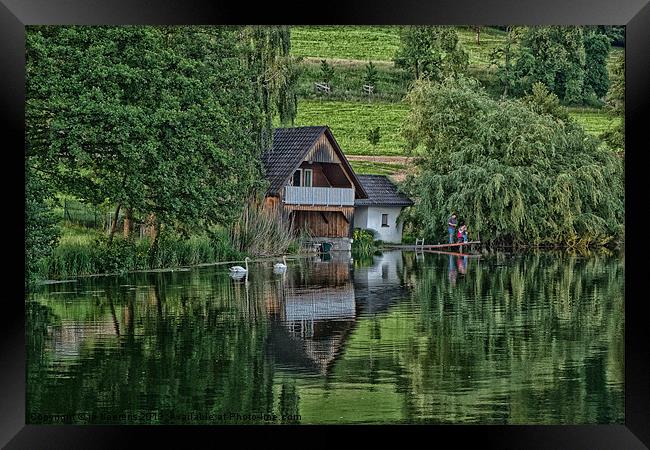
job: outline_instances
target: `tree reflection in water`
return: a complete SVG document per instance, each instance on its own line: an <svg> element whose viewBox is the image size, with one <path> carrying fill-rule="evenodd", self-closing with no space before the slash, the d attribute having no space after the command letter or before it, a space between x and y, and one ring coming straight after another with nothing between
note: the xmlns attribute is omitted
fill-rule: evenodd
<svg viewBox="0 0 650 450"><path fill-rule="evenodd" d="M622 255L533 252L518 255L498 254L477 258L449 255L404 253L397 251L351 262L349 254L333 255L327 262L319 258L289 259L286 274L274 274L270 264L252 263L247 282L232 280L219 265L185 272L139 274L117 277L79 279L77 283L44 286L27 301L28 353L27 407L29 423L44 423L51 414L78 414L69 423L251 423L228 418L233 414L267 414L266 419L249 419L256 423L390 423L394 422L473 423L623 423L623 366L624 268Z"/></svg>

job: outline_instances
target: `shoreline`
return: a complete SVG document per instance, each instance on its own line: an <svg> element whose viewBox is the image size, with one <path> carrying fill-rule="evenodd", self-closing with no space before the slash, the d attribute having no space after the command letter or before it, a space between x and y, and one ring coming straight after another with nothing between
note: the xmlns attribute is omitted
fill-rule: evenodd
<svg viewBox="0 0 650 450"><path fill-rule="evenodd" d="M181 266L152 269L142 269L117 272L77 275L74 279L59 280L55 279L42 280L34 283L34 287L39 286L46 285L70 283L75 283L81 278L90 278L125 275L129 274L146 273L188 272L193 269L231 264L242 263L244 260L230 260L228 261L222 261L206 263L201 263L189 266ZM606 250L610 252L624 251L624 242L614 248L609 248L605 246L588 247L546 246L509 246L501 245L496 247L492 247L485 245L481 245L481 249L477 254L498 252L500 250L505 250L515 252L533 250L580 251L581 250ZM284 255L277 256L259 257L248 260L253 263L278 260ZM415 249L381 247L376 251L398 251L415 252ZM321 253L300 253L289 255L289 258L302 258L319 255ZM368 255L372 256L373 252Z"/></svg>

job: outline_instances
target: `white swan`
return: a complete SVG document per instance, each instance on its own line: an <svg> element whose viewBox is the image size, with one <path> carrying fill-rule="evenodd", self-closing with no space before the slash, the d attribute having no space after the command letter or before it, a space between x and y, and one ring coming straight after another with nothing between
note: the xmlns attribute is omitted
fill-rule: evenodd
<svg viewBox="0 0 650 450"><path fill-rule="evenodd" d="M287 269L286 257L283 254L283 263L276 263L274 266L274 270L277 271L283 271Z"/></svg>
<svg viewBox="0 0 650 450"><path fill-rule="evenodd" d="M244 274L248 272L248 262L250 258L246 257L244 261L245 261L245 268L240 266L233 266L229 268L229 271L233 274Z"/></svg>

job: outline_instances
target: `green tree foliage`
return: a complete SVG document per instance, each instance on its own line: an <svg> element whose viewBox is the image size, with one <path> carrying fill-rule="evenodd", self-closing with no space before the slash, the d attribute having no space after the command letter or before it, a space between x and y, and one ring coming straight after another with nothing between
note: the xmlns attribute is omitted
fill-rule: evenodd
<svg viewBox="0 0 650 450"><path fill-rule="evenodd" d="M375 127L369 131L367 138L370 144L374 147L376 147L379 142L381 138L380 129L380 127Z"/></svg>
<svg viewBox="0 0 650 450"><path fill-rule="evenodd" d="M457 33L452 27L444 26L407 26L402 29L400 35L400 46L395 57L396 66L406 69L412 77L417 79L422 75L434 80L440 80L449 74L463 72L467 69L469 59L468 55L461 47Z"/></svg>
<svg viewBox="0 0 650 450"><path fill-rule="evenodd" d="M248 65L252 72L258 102L262 107L264 114L264 127L261 146L265 147L270 144L271 133L267 132L272 128L272 120L277 115L282 125L293 125L297 112L297 97L295 92L300 72L296 59L290 56L291 43L290 28L286 26L246 26L239 29L239 37L242 42Z"/></svg>
<svg viewBox="0 0 650 450"><path fill-rule="evenodd" d="M515 53L517 49L517 45L526 29L522 27L507 26L504 31L508 31L503 45L494 50L491 55L492 64L496 66L496 72L500 83L503 88L503 96L508 96L515 86L517 79L517 75L515 69Z"/></svg>
<svg viewBox="0 0 650 450"><path fill-rule="evenodd" d="M621 47L625 47L625 26L612 26L598 25L600 26L586 27L589 28L593 28L599 33L607 36L609 43L614 46Z"/></svg>
<svg viewBox="0 0 650 450"><path fill-rule="evenodd" d="M378 79L378 72L375 65L370 61L365 67L364 84L374 86L374 92L378 91L376 86Z"/></svg>
<svg viewBox="0 0 650 450"><path fill-rule="evenodd" d="M329 85L334 75L334 68L329 64L328 64L326 60L321 60L321 64L320 67L322 80L327 84Z"/></svg>
<svg viewBox="0 0 650 450"><path fill-rule="evenodd" d="M27 153L34 161L33 170L42 175L58 190L93 204L107 203L121 205L145 214L154 213L158 221L170 224L177 222L204 226L211 223L228 223L240 212L243 195L259 187L260 171L258 136L262 127L262 116L251 80L256 75L245 63L236 29L221 27L71 27L31 27L27 34Z"/></svg>
<svg viewBox="0 0 650 450"><path fill-rule="evenodd" d="M567 108L561 105L558 97L548 90L548 89L544 84L537 82L532 87L532 92L521 99L528 105L528 107L538 114L547 114L556 118L565 123L569 123L570 117Z"/></svg>
<svg viewBox="0 0 650 450"><path fill-rule="evenodd" d="M516 95L521 95L529 90L535 82L542 82L563 101L569 103L580 103L583 99L585 55L583 30L579 27L549 26L545 27L529 27L521 39L515 66L517 81Z"/></svg>
<svg viewBox="0 0 650 450"><path fill-rule="evenodd" d="M606 149L599 148L597 140L589 137L580 127L550 112L548 98L532 109L529 100L492 100L474 80L448 78L441 85L419 80L406 98L412 109L404 125L404 134L411 149L417 149L419 174L407 180L407 188L417 201L412 220L421 226L427 236L434 239L444 236L449 211L455 211L482 240L497 243L579 245L604 244L621 237L624 212L624 192L621 160Z"/></svg>
<svg viewBox="0 0 650 450"><path fill-rule="evenodd" d="M26 174L25 197L25 255L26 289L35 280L40 263L51 254L58 240L59 231L56 225L56 219L52 213L47 202L50 193L45 182L37 175L31 172L28 164Z"/></svg>
<svg viewBox="0 0 650 450"><path fill-rule="evenodd" d="M607 59L610 49L609 39L606 35L591 32L586 34L584 41L585 53L585 72L584 85L585 95L595 94L598 98L602 98L607 94L610 82L607 67Z"/></svg>
<svg viewBox="0 0 650 450"><path fill-rule="evenodd" d="M613 71L613 78L606 100L606 105L611 115L620 119L619 123L615 128L604 133L601 137L611 148L620 153L625 153L625 118L624 114L625 108L625 62L624 55L621 55L616 62Z"/></svg>

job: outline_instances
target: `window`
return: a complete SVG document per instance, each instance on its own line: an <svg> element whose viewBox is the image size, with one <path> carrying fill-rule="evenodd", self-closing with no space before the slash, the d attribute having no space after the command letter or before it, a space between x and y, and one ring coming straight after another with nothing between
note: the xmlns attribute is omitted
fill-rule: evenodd
<svg viewBox="0 0 650 450"><path fill-rule="evenodd" d="M301 181L302 171L301 169L297 169L294 173L292 183L293 186L301 186Z"/></svg>
<svg viewBox="0 0 650 450"><path fill-rule="evenodd" d="M388 220L388 214L382 214L382 227L389 227Z"/></svg>
<svg viewBox="0 0 650 450"><path fill-rule="evenodd" d="M303 186L308 187L312 187L313 170L311 169L304 169L303 172Z"/></svg>

